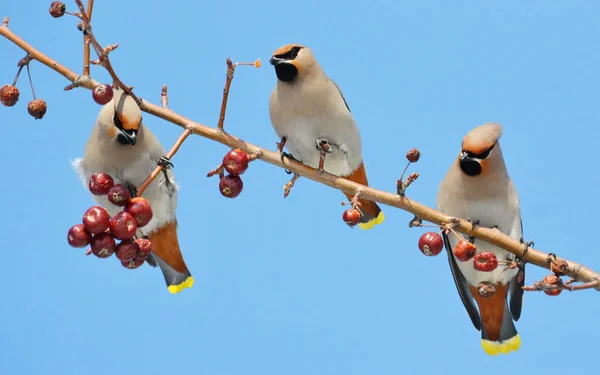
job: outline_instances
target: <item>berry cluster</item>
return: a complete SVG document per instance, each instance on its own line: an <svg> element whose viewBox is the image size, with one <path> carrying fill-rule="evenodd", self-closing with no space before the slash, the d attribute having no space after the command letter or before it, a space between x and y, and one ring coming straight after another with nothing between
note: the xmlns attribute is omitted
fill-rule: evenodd
<svg viewBox="0 0 600 375"><path fill-rule="evenodd" d="M243 182L240 176L247 170L249 163L259 157L258 155L249 156L247 153L240 149L232 149L224 157L221 164L216 168L208 173L206 177L211 177L217 174L220 176L219 187L219 191L224 197L231 198L237 197L243 191ZM227 171L227 175L223 172Z"/></svg>
<svg viewBox="0 0 600 375"><path fill-rule="evenodd" d="M128 189L121 184L115 184L113 179L109 174L98 172L92 175L89 182L89 189L93 195L106 195L109 201L116 206L125 208L111 218L106 209L99 206L94 206L88 209L83 216L82 224L77 224L69 229L67 239L71 247L80 248L90 245L91 253L100 258L108 258L114 253L124 267L132 269L140 267L152 251L152 244L147 238L136 238L137 229L145 226L151 221L153 214L150 204L144 197L132 197ZM117 245L116 240L121 240Z"/></svg>

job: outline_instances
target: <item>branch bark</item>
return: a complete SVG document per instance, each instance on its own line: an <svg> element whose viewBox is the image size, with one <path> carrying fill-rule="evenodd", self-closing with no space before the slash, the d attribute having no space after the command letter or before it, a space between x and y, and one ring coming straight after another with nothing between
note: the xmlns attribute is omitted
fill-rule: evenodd
<svg viewBox="0 0 600 375"><path fill-rule="evenodd" d="M163 107L149 102L140 98L140 109L145 112L177 125L195 134L233 148L239 148L251 155L259 151L263 154L260 160L295 173L311 180L334 188L346 193L354 194L360 189L363 198L375 201L389 206L393 206L414 214L421 219L442 226L452 224L454 230L502 248L520 257L527 262L543 268L550 269L553 261L564 261L568 266L566 275L577 281L588 283L595 283L595 289L600 291L600 274L580 264L553 256L533 248L526 248L523 244L502 233L498 230L481 227L472 228L472 224L464 219L452 217L406 197L386 192L362 185L326 172L320 174L317 170L288 159L283 163L279 153L267 150L238 138L221 129L207 126L194 121ZM0 26L0 34L27 52L29 56L61 74L76 86L91 89L100 84L88 76L80 76L72 70L58 63L32 46L10 30L7 23Z"/></svg>

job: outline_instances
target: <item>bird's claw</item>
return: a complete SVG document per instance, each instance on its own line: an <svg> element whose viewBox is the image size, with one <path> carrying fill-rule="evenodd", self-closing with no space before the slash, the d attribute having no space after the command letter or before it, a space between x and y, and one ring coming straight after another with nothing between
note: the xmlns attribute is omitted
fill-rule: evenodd
<svg viewBox="0 0 600 375"><path fill-rule="evenodd" d="M137 187L130 183L125 183L124 185L126 189L130 192L131 197L137 197Z"/></svg>
<svg viewBox="0 0 600 375"><path fill-rule="evenodd" d="M316 140L316 148L319 152L332 153L332 150L330 145L328 139L324 138L320 138Z"/></svg>
<svg viewBox="0 0 600 375"><path fill-rule="evenodd" d="M292 154L285 152L281 151L280 154L281 158L281 162L284 163L284 157L297 162L301 162L299 160L295 158ZM292 174L292 171L285 169L285 172L288 174Z"/></svg>
<svg viewBox="0 0 600 375"><path fill-rule="evenodd" d="M157 165L162 166L164 169L168 169L175 166L173 164L167 156L162 156L158 159L157 164Z"/></svg>

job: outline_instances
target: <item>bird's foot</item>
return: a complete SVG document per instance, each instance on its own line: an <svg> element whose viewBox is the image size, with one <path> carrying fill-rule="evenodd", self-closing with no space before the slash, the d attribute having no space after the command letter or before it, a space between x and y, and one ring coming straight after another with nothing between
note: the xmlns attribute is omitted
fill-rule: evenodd
<svg viewBox="0 0 600 375"><path fill-rule="evenodd" d="M131 197L137 197L137 187L132 184L127 182L127 183L124 184L125 188L130 192Z"/></svg>
<svg viewBox="0 0 600 375"><path fill-rule="evenodd" d="M326 157L327 154L332 152L332 150L328 140L324 138L321 138L316 140L316 149L320 152L320 156L318 168L317 170L319 175L322 175L324 171L324 165Z"/></svg>
<svg viewBox="0 0 600 375"><path fill-rule="evenodd" d="M467 221L472 224L472 226L471 230L473 231L479 225L480 221L481 220L474 220L474 222L471 218L467 218ZM469 242L473 244L475 241L475 237L469 236Z"/></svg>
<svg viewBox="0 0 600 375"><path fill-rule="evenodd" d="M173 164L167 156L162 156L158 159L157 164L157 165L161 166L165 169L169 169L175 166Z"/></svg>

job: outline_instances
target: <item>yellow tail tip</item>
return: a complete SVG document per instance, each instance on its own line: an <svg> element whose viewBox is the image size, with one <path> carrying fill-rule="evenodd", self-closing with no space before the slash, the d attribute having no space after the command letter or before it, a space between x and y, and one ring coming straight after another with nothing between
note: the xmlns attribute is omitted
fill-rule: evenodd
<svg viewBox="0 0 600 375"><path fill-rule="evenodd" d="M182 291L183 289L192 287L194 283L194 280L192 276L189 276L187 279L180 284L176 285L172 285L168 286L169 293L176 294Z"/></svg>
<svg viewBox="0 0 600 375"><path fill-rule="evenodd" d="M485 352L489 355L493 355L497 356L501 353L506 354L510 353L512 351L517 351L522 343L518 334L513 337L507 340L502 342L498 341L493 341L482 339L481 344Z"/></svg>
<svg viewBox="0 0 600 375"><path fill-rule="evenodd" d="M380 211L380 212L377 217L365 223L359 223L359 227L364 230L372 229L375 225L383 223L384 219L385 219L383 211Z"/></svg>

